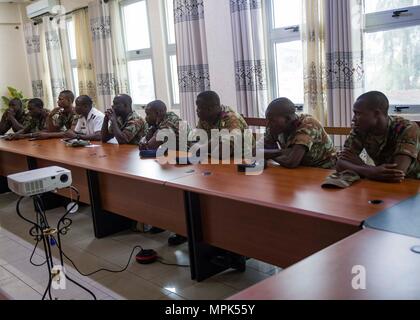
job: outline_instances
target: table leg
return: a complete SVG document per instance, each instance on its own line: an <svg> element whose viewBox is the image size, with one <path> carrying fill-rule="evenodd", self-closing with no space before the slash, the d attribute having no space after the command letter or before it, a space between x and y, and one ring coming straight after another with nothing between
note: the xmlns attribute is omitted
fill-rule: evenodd
<svg viewBox="0 0 420 320"><path fill-rule="evenodd" d="M122 231L126 230L130 228L133 222L133 220L127 218L116 214L105 211L102 207L101 196L100 192L99 183L98 173L87 169L87 177L88 181L92 214L94 229L95 237L99 239L103 238Z"/></svg>
<svg viewBox="0 0 420 320"><path fill-rule="evenodd" d="M191 267L191 273L192 279L201 282L211 277L228 269L230 267L226 267L214 264L211 262L212 258L219 256L224 256L226 255L235 256L235 254L219 248L210 245L204 242L203 237L203 232L201 215L200 200L199 195L191 192L185 192L185 196L187 216L188 238Z"/></svg>

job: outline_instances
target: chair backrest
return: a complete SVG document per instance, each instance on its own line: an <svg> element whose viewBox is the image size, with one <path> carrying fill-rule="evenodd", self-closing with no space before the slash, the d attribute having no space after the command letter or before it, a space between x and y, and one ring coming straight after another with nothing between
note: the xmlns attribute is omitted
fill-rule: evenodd
<svg viewBox="0 0 420 320"><path fill-rule="evenodd" d="M351 128L330 127L325 127L326 132L330 135L339 135L346 136L350 135L351 129ZM267 125L267 120L262 118L250 118L244 117L245 120L248 125L254 127L266 127Z"/></svg>
<svg viewBox="0 0 420 320"><path fill-rule="evenodd" d="M332 135L336 135L349 136L351 132L351 128L339 127L326 127L324 128L327 133L327 134Z"/></svg>
<svg viewBox="0 0 420 320"><path fill-rule="evenodd" d="M248 125L249 126L262 127L266 127L267 125L267 120L262 118L250 118L244 117L244 119Z"/></svg>

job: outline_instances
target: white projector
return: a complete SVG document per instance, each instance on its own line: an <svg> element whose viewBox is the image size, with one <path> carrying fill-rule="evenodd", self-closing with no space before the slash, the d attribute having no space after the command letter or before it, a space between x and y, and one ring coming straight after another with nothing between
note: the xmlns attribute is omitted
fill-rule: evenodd
<svg viewBox="0 0 420 320"><path fill-rule="evenodd" d="M70 170L55 166L34 170L7 176L9 189L18 195L28 197L53 191L54 191L72 186L72 179Z"/></svg>

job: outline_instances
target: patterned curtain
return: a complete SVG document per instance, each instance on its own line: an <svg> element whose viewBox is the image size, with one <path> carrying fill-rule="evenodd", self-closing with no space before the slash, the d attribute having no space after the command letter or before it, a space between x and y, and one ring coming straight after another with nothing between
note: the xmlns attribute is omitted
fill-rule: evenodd
<svg viewBox="0 0 420 320"><path fill-rule="evenodd" d="M34 98L39 98L44 100L47 96L47 89L46 89L44 60L41 48L41 43L42 25L38 24L30 23L26 23L24 27L24 31L26 48L28 63L30 70L30 76L32 88L32 94Z"/></svg>
<svg viewBox="0 0 420 320"><path fill-rule="evenodd" d="M95 0L89 3L89 8L90 26L93 45L93 54L95 67L98 105L99 109L103 110L110 107L114 96L121 93L128 93L128 88L127 65L121 30L119 26L121 25L119 7L117 0L111 0L105 3L101 0Z"/></svg>
<svg viewBox="0 0 420 320"><path fill-rule="evenodd" d="M324 0L303 0L303 21L301 29L302 34L303 52L304 78L304 94L305 104L308 108L308 112L318 119L322 124L327 125L328 116L327 97L327 82L325 70L326 65L324 23Z"/></svg>
<svg viewBox="0 0 420 320"><path fill-rule="evenodd" d="M111 34L112 46L113 62L114 73L116 74L115 83L115 90L117 94L124 93L128 93L129 89L128 70L127 65L126 52L123 37L123 30L121 17L119 0L112 0L107 2L110 8L111 26Z"/></svg>
<svg viewBox="0 0 420 320"><path fill-rule="evenodd" d="M346 1L326 0L327 2L325 13L326 29L326 59L328 107L328 121L331 126L342 127L351 127L352 111L353 104L358 95L362 92L364 85L363 44L363 13L362 0L350 0Z"/></svg>
<svg viewBox="0 0 420 320"><path fill-rule="evenodd" d="M53 104L51 107L53 107L58 99L59 93L69 88L66 77L64 62L62 51L62 43L60 34L59 29L59 25L56 19L52 19L49 17L44 17L43 22L45 30L45 40L47 52L49 71L49 75L50 77L52 94Z"/></svg>
<svg viewBox="0 0 420 320"><path fill-rule="evenodd" d="M78 84L75 84L78 86L80 95L89 95L96 104L98 103L96 89L95 71L94 68L92 48L92 43L90 35L89 19L87 9L83 9L74 13L73 17L75 25L76 43L77 58Z"/></svg>
<svg viewBox="0 0 420 320"><path fill-rule="evenodd" d="M363 13L362 0L339 1L335 0L303 0L305 9L302 30L302 35L304 50L304 56L305 102L309 108L309 112L315 116L325 125L336 127L350 127L352 119L352 109L355 99L362 92L364 85L363 46L363 34L362 29ZM345 137L335 137L335 142L337 146L343 145Z"/></svg>
<svg viewBox="0 0 420 320"><path fill-rule="evenodd" d="M210 89L210 81L205 28L203 0L174 0L175 33L176 35L179 84L180 90L181 117L192 126L197 125L196 107L195 103L197 95L202 92Z"/></svg>
<svg viewBox="0 0 420 320"><path fill-rule="evenodd" d="M236 86L238 105L238 112L248 117L264 117L268 99L266 68L263 19L262 6L261 0L230 0L230 4L232 27L234 49Z"/></svg>

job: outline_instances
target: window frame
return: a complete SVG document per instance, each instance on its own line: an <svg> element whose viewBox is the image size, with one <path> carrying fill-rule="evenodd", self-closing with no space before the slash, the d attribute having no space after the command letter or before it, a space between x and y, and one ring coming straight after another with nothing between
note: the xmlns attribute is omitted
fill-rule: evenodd
<svg viewBox="0 0 420 320"><path fill-rule="evenodd" d="M156 74L154 65L153 48L153 41L149 13L148 0L122 0L120 3L120 15L122 24L122 28L124 33L123 38L125 52L126 56L127 64L132 61L150 60L152 65L153 83L155 97L156 99ZM124 17L124 7L141 1L145 1L146 9L150 46L149 48L145 49L128 50L127 46L125 33L127 29ZM139 104L133 103L133 107L144 110L147 104ZM132 96L131 87L130 81L128 81L128 88L131 96Z"/></svg>
<svg viewBox="0 0 420 320"><path fill-rule="evenodd" d="M177 59L177 53L176 38L174 43L169 43L168 13L167 0L161 0L162 4L164 19L163 18L164 24L164 35L166 51L166 64L167 64L166 68L167 76L169 87L169 92L170 102L173 109L180 110L180 101L177 103L175 103L174 88L174 84L172 79L171 59L170 61L171 56L175 56ZM178 86L179 84L179 79L177 74ZM175 29L175 24L174 27Z"/></svg>
<svg viewBox="0 0 420 320"><path fill-rule="evenodd" d="M364 18L364 34L369 33L375 33L405 28L407 27L420 26L420 5L416 5L414 6L397 8L388 10L366 13L363 14ZM420 104L390 104L390 113L398 115L416 115L420 114ZM412 108L419 109L419 113L407 113L403 111L396 111L400 108ZM394 14L398 13L398 11L404 11L407 10L407 12L402 12L398 17L394 17Z"/></svg>
<svg viewBox="0 0 420 320"><path fill-rule="evenodd" d="M69 55L70 61L71 73L72 87L73 92L77 95L79 94L79 87L75 80L73 71L75 68L77 72L77 70L78 65L77 52L76 50L76 59L72 59L71 54ZM72 22L74 26L73 16L67 16L65 19L66 23L67 43L69 49L69 51L71 47L70 36L69 32L70 32L68 22Z"/></svg>
<svg viewBox="0 0 420 320"><path fill-rule="evenodd" d="M297 41L301 41L301 35L300 24L297 25L285 26L279 28L275 28L274 9L274 4L273 0L264 0L265 13L266 37L267 57L268 61L267 68L267 73L270 80L269 89L269 93L271 100L279 96L278 88L277 69L277 62L275 56L275 48L276 44ZM298 103L296 106L299 112L304 112L304 100L302 103Z"/></svg>

